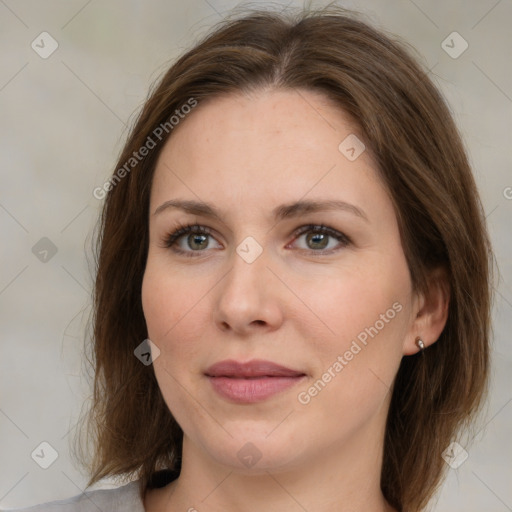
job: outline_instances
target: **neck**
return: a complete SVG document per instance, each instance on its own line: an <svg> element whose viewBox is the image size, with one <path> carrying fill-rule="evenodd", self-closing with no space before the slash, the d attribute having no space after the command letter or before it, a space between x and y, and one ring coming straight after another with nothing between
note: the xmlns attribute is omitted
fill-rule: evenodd
<svg viewBox="0 0 512 512"><path fill-rule="evenodd" d="M329 446L324 453L317 453L305 463L298 463L292 467L271 468L252 472L242 472L236 468L224 466L211 458L185 435L183 443L183 462L179 478L158 492L158 499L153 498L151 507L146 507L147 511L169 512L175 510L223 512L233 512L241 510L248 512L295 510L299 511L312 510L319 512L394 512L393 508L387 503L380 489L380 476L382 464L382 441L383 437L382 422L376 419L366 427L338 444Z"/></svg>

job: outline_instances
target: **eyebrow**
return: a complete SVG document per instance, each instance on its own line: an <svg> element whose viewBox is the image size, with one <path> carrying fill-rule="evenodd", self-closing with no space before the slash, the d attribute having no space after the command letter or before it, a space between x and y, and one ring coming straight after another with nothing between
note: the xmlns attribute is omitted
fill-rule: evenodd
<svg viewBox="0 0 512 512"><path fill-rule="evenodd" d="M294 202L280 205L273 209L272 214L275 221L297 217L305 214L318 212L342 210L355 215L369 223L368 217L363 210L352 204L339 200L301 200ZM156 215L167 209L177 209L185 211L187 213L209 217L222 222L223 212L208 202L172 199L165 202L156 209L153 215Z"/></svg>

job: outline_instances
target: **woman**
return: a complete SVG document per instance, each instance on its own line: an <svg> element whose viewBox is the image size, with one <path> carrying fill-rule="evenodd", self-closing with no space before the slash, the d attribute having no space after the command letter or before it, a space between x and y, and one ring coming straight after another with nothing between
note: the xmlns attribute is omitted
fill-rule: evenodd
<svg viewBox="0 0 512 512"><path fill-rule="evenodd" d="M480 201L461 140L444 100L419 65L400 44L337 7L296 16L258 11L222 23L170 68L152 93L133 128L111 179L94 193L105 196L98 250L94 329L95 385L86 438L94 441L88 486L109 475L138 479L115 490L103 490L31 509L35 511L112 509L145 511L208 510L423 511L445 475L447 449L463 448L452 444L480 407L487 387L491 293L491 251Z"/></svg>

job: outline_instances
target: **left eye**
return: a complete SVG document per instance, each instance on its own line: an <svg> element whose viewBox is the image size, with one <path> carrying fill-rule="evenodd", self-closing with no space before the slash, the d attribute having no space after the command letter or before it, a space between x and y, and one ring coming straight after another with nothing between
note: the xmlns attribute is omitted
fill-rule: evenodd
<svg viewBox="0 0 512 512"><path fill-rule="evenodd" d="M299 229L295 234L296 238L293 241L299 240L301 237L305 236L306 247L301 247L301 249L310 250L314 252L329 251L336 248L337 245L343 247L349 245L350 241L348 237L342 233L332 228L322 225L310 225ZM333 243L329 248L329 239L338 241L337 243Z"/></svg>
<svg viewBox="0 0 512 512"><path fill-rule="evenodd" d="M305 236L306 247L299 247L300 250L304 250L314 253L320 253L331 252L347 246L351 243L350 239L342 233L332 228L322 225L308 225L300 228L294 232L293 243ZM190 256L194 256L208 248L209 242L209 238L213 238L210 228L196 224L194 225L181 226L165 238L164 243L164 247L171 248L174 252ZM185 240L186 248L181 245L181 239ZM338 243L329 244L334 239Z"/></svg>

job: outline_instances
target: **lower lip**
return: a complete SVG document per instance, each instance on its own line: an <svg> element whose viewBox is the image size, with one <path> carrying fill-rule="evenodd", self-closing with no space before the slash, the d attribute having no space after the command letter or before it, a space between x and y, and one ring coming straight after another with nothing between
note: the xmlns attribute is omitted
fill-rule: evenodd
<svg viewBox="0 0 512 512"><path fill-rule="evenodd" d="M253 403L262 401L293 386L302 380L304 376L298 376L296 377L272 377L250 378L208 377L215 391L220 395L234 402L241 403Z"/></svg>

